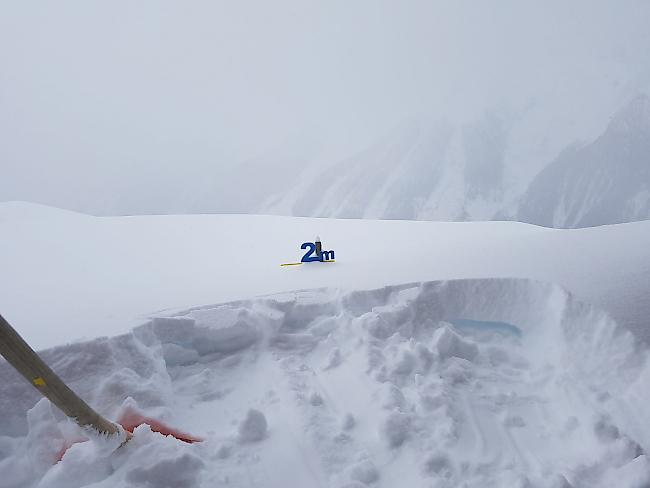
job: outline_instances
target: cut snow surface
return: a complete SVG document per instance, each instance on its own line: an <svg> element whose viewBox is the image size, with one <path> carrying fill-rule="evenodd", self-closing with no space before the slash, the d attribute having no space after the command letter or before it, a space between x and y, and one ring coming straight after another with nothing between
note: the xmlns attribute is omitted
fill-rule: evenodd
<svg viewBox="0 0 650 488"><path fill-rule="evenodd" d="M650 358L644 338L649 310L650 221L566 232L513 223L449 223L334 220L249 216L181 216L97 218L22 204L0 205L0 265L4 275L0 290L0 312L41 351L43 358L82 397L111 420L132 409L206 440L191 446L138 427L132 440L116 450L119 440L88 436L53 408L5 362L0 363L0 484L1 488L146 487L459 487L646 487L650 485ZM300 258L299 245L319 234L336 255L336 263L279 267Z"/></svg>

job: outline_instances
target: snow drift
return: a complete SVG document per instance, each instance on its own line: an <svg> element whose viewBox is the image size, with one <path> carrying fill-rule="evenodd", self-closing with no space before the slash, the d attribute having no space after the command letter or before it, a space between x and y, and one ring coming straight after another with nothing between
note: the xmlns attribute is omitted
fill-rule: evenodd
<svg viewBox="0 0 650 488"><path fill-rule="evenodd" d="M35 405L37 396L6 363L0 363L2 415L0 422L0 475L6 487L145 486L331 486L335 487L460 486L642 487L650 483L650 414L646 408L650 375L647 350L607 315L554 285L529 280L486 279L424 282L365 291L344 291L334 288L292 292L196 308L156 318L125 335L62 346L44 352L44 359L79 393L110 419L128 407L175 423L182 429L207 437L202 444L186 445L140 427L130 443L115 451L108 440L96 439L72 446L58 464L53 465L60 448L80 433L42 401Z"/></svg>

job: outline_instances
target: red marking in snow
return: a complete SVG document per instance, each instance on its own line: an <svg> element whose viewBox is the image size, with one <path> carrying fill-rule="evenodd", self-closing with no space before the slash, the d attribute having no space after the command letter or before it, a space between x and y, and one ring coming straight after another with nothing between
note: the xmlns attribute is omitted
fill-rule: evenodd
<svg viewBox="0 0 650 488"><path fill-rule="evenodd" d="M196 437L178 430L171 427L162 422L143 416L136 412L128 411L123 413L118 422L125 430L132 434L137 427L143 424L148 424L152 431L167 436L171 436L183 442L190 443L194 443L203 441L201 437ZM83 437L76 438L78 439L64 441L64 445L57 454L55 464L62 460L67 450L75 444L88 441L90 439Z"/></svg>
<svg viewBox="0 0 650 488"><path fill-rule="evenodd" d="M64 446L61 448L57 454L55 464L61 461L68 449L74 445L80 443L88 441L88 439L84 437L79 437L79 438L72 440L65 440L64 442Z"/></svg>
<svg viewBox="0 0 650 488"><path fill-rule="evenodd" d="M203 441L202 438L193 436L173 428L164 423L157 420L142 416L141 414L132 411L128 411L123 413L118 422L125 430L131 433L139 426L143 424L149 425L152 431L167 436L171 436L183 442L190 443L194 443Z"/></svg>

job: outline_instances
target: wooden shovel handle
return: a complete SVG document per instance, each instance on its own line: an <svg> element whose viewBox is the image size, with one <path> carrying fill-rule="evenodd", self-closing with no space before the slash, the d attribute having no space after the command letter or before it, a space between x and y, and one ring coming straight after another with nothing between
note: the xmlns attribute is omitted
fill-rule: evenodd
<svg viewBox="0 0 650 488"><path fill-rule="evenodd" d="M115 424L107 420L96 412L64 383L25 341L9 323L0 314L0 354L33 386L63 412L67 416L73 418L82 427L89 426L101 433L111 435L119 433L121 429Z"/></svg>

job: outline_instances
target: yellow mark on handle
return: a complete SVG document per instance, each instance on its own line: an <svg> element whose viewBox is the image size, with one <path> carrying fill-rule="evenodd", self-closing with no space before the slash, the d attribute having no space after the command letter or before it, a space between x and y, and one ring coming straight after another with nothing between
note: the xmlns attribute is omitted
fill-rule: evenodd
<svg viewBox="0 0 650 488"><path fill-rule="evenodd" d="M46 384L43 378L42 377L38 377L34 379L33 380L33 384L36 386L46 386Z"/></svg>

